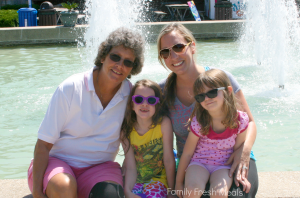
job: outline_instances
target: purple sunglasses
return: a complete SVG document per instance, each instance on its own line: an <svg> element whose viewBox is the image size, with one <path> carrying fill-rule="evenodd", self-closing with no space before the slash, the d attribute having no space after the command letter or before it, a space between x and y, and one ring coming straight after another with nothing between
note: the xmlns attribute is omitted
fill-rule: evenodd
<svg viewBox="0 0 300 198"><path fill-rule="evenodd" d="M132 101L136 104L142 104L145 99L149 105L155 105L159 102L159 98L154 96L144 97L140 95L133 95L132 97Z"/></svg>

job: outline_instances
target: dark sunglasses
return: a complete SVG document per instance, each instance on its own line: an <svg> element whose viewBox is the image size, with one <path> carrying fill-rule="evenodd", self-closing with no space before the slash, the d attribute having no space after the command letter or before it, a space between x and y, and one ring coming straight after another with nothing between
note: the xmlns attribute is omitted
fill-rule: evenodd
<svg viewBox="0 0 300 198"><path fill-rule="evenodd" d="M109 54L110 59L115 62L119 62L121 59L121 57L119 55L111 53L112 54ZM132 68L130 67L134 67L135 64L133 64L135 63L129 60L125 59L123 62L124 66Z"/></svg>
<svg viewBox="0 0 300 198"><path fill-rule="evenodd" d="M140 95L133 95L132 97L132 101L136 104L142 104L145 99L149 105L155 105L159 102L159 98L154 96L144 97Z"/></svg>
<svg viewBox="0 0 300 198"><path fill-rule="evenodd" d="M218 91L221 90L225 90L225 87L221 87L219 88L218 88L211 90L206 93L199 94L194 97L196 101L200 103L204 101L205 100L205 96L207 96L209 98L214 98L218 95Z"/></svg>
<svg viewBox="0 0 300 198"><path fill-rule="evenodd" d="M168 59L169 55L170 57L170 53L171 49L170 51L171 48L175 53L180 54L178 53L183 53L186 46L190 45L193 42L190 42L186 44L180 44L182 43L176 44L173 46L169 48L167 48L160 50L160 57L165 58L163 59Z"/></svg>

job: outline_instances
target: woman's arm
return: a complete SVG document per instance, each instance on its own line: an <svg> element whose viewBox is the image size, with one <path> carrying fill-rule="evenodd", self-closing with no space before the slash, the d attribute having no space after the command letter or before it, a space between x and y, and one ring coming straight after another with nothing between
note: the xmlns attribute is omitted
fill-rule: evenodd
<svg viewBox="0 0 300 198"><path fill-rule="evenodd" d="M249 118L249 123L247 131L248 131L247 134L245 142L245 146L244 147L250 151L249 154L250 157L250 154L252 147L254 144L256 137L257 131L255 122L252 114L246 100L244 95L242 91L243 90L239 90L235 95L240 105L241 106L239 110L246 112Z"/></svg>
<svg viewBox="0 0 300 198"><path fill-rule="evenodd" d="M136 182L137 174L136 165L133 148L130 145L128 140L125 140L125 143L122 142L122 146L125 153L125 159L127 160L124 160L125 170L125 180L124 191L126 198L136 197L132 191L133 188ZM128 149L129 147L129 151ZM138 195L137 197L139 197Z"/></svg>
<svg viewBox="0 0 300 198"><path fill-rule="evenodd" d="M248 129L245 130L245 131L237 135L236 141L234 147L234 151L238 149L244 144L247 134ZM244 192L249 193L251 186L252 185L248 182L247 178L242 178L238 181L243 185L243 191L246 191ZM237 175L239 174L238 172Z"/></svg>
<svg viewBox="0 0 300 198"><path fill-rule="evenodd" d="M247 133L247 129L241 133L237 135L237 137L235 141L234 150L235 151L240 148L240 147L245 141Z"/></svg>
<svg viewBox="0 0 300 198"><path fill-rule="evenodd" d="M251 150L254 144L256 137L257 132L255 123L249 107L242 91L243 90L239 90L235 95L237 99L240 106L239 110L243 111L247 113L249 118L249 123L248 125L246 138L244 144L243 144L231 155L226 164L232 164L229 175L232 176L235 170L236 170L235 181L236 185L239 186L239 182L242 182L242 180L248 177L248 173L250 157ZM247 169L245 168L242 169L242 167L247 167Z"/></svg>
<svg viewBox="0 0 300 198"><path fill-rule="evenodd" d="M188 166L193 155L199 139L199 137L194 134L195 133L189 132L183 151L178 167L176 178L176 188L175 186L176 191L181 190L178 192L182 192L184 186L183 186L185 174L185 172ZM180 193L176 194L180 197L182 197L183 196L178 194Z"/></svg>
<svg viewBox="0 0 300 198"><path fill-rule="evenodd" d="M161 125L161 129L163 136L163 159L167 177L168 187L170 190L174 190L175 176L175 161L173 151L173 132L171 122L169 118L168 117L164 117ZM170 194L169 192L168 195Z"/></svg>
<svg viewBox="0 0 300 198"><path fill-rule="evenodd" d="M238 109L247 113L249 118L249 122L247 131L246 139L243 145L238 148L231 156L227 162L226 164L231 164L233 160L233 162L232 167L230 171L230 177L237 168L240 170L243 166L249 167L249 163L251 150L256 138L257 131L256 130L256 125L255 123L249 107L242 91L243 90L239 90L236 94L237 99L241 107ZM243 169L242 172L242 176L246 178L247 178L248 173L247 169ZM239 176L241 175L236 175Z"/></svg>
<svg viewBox="0 0 300 198"><path fill-rule="evenodd" d="M46 197L43 193L43 182L44 174L46 170L48 163L49 157L49 153L53 145L53 144L46 142L42 140L38 139L36 144L34 152L33 169L33 190L32 194L34 198L46 198Z"/></svg>

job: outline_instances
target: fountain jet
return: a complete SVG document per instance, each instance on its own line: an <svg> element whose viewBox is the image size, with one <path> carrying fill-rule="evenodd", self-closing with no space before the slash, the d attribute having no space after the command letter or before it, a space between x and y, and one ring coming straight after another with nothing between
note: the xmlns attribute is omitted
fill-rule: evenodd
<svg viewBox="0 0 300 198"><path fill-rule="evenodd" d="M298 12L295 0L244 0L246 7L246 22L244 26L244 32L241 38L241 47L243 52L253 54L258 64L270 71L270 73L273 77L275 83L279 85L279 88L283 89L287 78L288 73L292 71L292 67L297 64L294 57L299 57L300 41L300 29L298 19Z"/></svg>

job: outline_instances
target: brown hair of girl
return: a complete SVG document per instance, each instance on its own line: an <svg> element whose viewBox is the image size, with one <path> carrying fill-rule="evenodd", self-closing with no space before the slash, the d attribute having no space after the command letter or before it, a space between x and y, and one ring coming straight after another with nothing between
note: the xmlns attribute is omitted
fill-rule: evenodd
<svg viewBox="0 0 300 198"><path fill-rule="evenodd" d="M137 119L135 111L133 110L133 106L132 97L134 94L137 87L141 87L141 86L150 88L154 91L155 95L155 97L158 97L160 102L159 103L155 105L155 113L152 117L152 126L150 129L155 127L158 125L156 124L161 124L163 116L167 115L166 109L162 108L162 107L161 103L163 98L160 86L156 83L152 81L147 79L143 79L136 82L134 86L133 85L127 104L124 119L121 128L122 133L121 136L121 141L125 144L126 144L125 140L127 139L130 145L130 133L132 132L134 124L137 122ZM129 150L129 146L125 146L128 148Z"/></svg>
<svg viewBox="0 0 300 198"><path fill-rule="evenodd" d="M226 73L221 70L217 69L211 69L199 75L194 84L193 89L194 95L201 94L199 93L204 93L204 86L209 88L214 89L222 87L225 87L225 90L222 90L224 95L224 101L222 109L225 115L225 119L221 123L226 127L233 129L238 127L238 115L237 111L236 100L233 91L231 92L228 91L228 86L232 86L231 85L230 81ZM210 126L212 125L212 118L207 110L203 108L201 104L196 101L195 107L188 122L190 123L193 117L196 116L197 121L201 125L201 129L200 133L203 135L208 135Z"/></svg>

